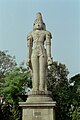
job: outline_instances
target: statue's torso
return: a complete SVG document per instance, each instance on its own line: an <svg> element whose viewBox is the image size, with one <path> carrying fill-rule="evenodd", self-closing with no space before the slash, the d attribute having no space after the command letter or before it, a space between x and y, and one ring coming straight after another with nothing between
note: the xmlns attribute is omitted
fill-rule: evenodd
<svg viewBox="0 0 80 120"><path fill-rule="evenodd" d="M32 36L34 43L36 42L40 42L44 43L46 34L46 32L42 30L36 30L32 32Z"/></svg>
<svg viewBox="0 0 80 120"><path fill-rule="evenodd" d="M48 42L46 41L48 37L51 37L51 33L47 31L43 30L34 30L28 34L29 41L30 39L33 44L32 56L35 56L33 57L38 56L42 56L40 55L45 56L46 55L46 51L44 43L46 42L44 41Z"/></svg>
<svg viewBox="0 0 80 120"><path fill-rule="evenodd" d="M45 56L46 55L46 51L44 47L45 38L46 34L45 31L41 30L37 30L32 32L33 45L33 49L32 56L41 56L41 55Z"/></svg>

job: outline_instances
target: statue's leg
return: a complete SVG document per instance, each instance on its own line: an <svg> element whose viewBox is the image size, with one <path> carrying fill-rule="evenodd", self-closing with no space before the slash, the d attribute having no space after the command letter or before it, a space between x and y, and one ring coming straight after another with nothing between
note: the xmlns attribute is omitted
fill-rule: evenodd
<svg viewBox="0 0 80 120"><path fill-rule="evenodd" d="M46 65L47 67L46 62L47 64L46 60L46 56L40 56L39 61L39 67L40 65L39 74L40 78L39 85L39 90L41 91L45 91L45 86L46 74Z"/></svg>
<svg viewBox="0 0 80 120"><path fill-rule="evenodd" d="M32 57L31 60L32 64L33 76L32 84L33 86L33 91L39 90L39 58L35 56L36 57Z"/></svg>

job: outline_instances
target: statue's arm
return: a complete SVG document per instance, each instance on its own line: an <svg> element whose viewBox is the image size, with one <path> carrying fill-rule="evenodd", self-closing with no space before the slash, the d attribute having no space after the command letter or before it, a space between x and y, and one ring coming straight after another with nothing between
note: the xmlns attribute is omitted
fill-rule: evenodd
<svg viewBox="0 0 80 120"><path fill-rule="evenodd" d="M50 32L47 32L46 35L46 46L47 58L48 65L52 64L51 51L51 42L52 36Z"/></svg>
<svg viewBox="0 0 80 120"><path fill-rule="evenodd" d="M28 49L27 56L27 63L30 67L31 58L32 50L32 46L33 42L32 35L30 32L27 37L27 45Z"/></svg>

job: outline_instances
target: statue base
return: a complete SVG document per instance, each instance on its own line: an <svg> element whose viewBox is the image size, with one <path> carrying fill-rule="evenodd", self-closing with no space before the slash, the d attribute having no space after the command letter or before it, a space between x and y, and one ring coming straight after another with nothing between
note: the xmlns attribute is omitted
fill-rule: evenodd
<svg viewBox="0 0 80 120"><path fill-rule="evenodd" d="M20 102L19 105L20 106L22 107L22 120L55 120L55 108L56 102L52 100L53 99L49 96L50 94L51 93L47 91L43 92L45 91L33 91L29 92L27 101L25 102Z"/></svg>
<svg viewBox="0 0 80 120"><path fill-rule="evenodd" d="M30 102L28 103L33 102L48 102L53 101L51 97L50 98L51 92L49 91L31 91L28 93L28 97L26 102Z"/></svg>

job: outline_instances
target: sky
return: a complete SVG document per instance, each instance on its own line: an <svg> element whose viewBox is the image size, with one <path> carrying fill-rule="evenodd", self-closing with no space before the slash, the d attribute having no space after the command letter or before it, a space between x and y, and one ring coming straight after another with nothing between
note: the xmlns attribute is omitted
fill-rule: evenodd
<svg viewBox="0 0 80 120"><path fill-rule="evenodd" d="M17 63L19 64L23 61L25 61L26 63L27 57L27 35L33 28L33 24L36 17L36 13L39 12L41 12L43 17L43 20L47 26L46 29L51 32L52 36L52 41L51 39L52 47L52 56L54 61L56 61L61 62L61 63L66 65L70 73L69 72L69 77L71 77L79 73L80 73L80 29L80 0L0 0L0 49L1 51L6 50L8 50L10 55L13 56L17 57L16 58Z"/></svg>

